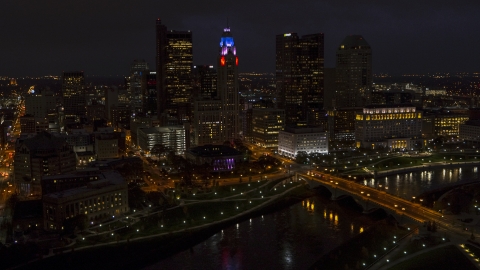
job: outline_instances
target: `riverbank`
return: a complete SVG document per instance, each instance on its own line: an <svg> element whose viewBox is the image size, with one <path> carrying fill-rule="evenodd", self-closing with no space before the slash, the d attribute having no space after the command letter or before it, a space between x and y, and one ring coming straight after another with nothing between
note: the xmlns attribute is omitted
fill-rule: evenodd
<svg viewBox="0 0 480 270"><path fill-rule="evenodd" d="M18 269L29 269L38 267L42 268L46 267L78 269L93 268L105 268L136 269L145 267L170 256L180 251L185 250L205 240L225 228L254 217L267 214L289 206L313 195L305 186L301 185L288 190L287 193L257 207L234 217L212 224L195 228L191 228L154 237L126 241L83 249L77 249L71 250L67 253L61 254L34 262Z"/></svg>
<svg viewBox="0 0 480 270"><path fill-rule="evenodd" d="M444 168L456 168L462 166L476 166L480 165L480 161L470 161L466 162L438 162L430 163L414 166L395 169L375 171L376 176L385 176L397 174L402 173L406 173L416 171L421 171L430 169L435 168L443 167Z"/></svg>

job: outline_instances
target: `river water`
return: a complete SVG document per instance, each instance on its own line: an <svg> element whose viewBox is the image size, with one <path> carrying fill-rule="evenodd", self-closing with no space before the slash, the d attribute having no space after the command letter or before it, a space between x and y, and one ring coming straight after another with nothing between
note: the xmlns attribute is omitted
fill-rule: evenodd
<svg viewBox="0 0 480 270"><path fill-rule="evenodd" d="M413 196L417 196L428 190L434 189L459 182L459 181L466 182L477 180L479 179L479 173L478 166L463 166L465 167L449 168L438 167L422 171L418 171L379 177L376 180L372 179L366 180L363 183L369 186L384 190L389 193L407 199L412 199Z"/></svg>
<svg viewBox="0 0 480 270"><path fill-rule="evenodd" d="M334 204L315 197L304 200L299 203L271 214L251 219L224 229L191 249L176 254L147 268L148 269L226 269L230 270L241 269L306 269L311 266L323 255L367 228L368 224L352 215ZM380 177L376 180L365 180L365 184L378 188L388 187L387 192L407 198L421 194L425 191L461 181L470 181L479 178L478 166L467 166L460 168L434 168L430 170Z"/></svg>
<svg viewBox="0 0 480 270"><path fill-rule="evenodd" d="M226 228L189 250L184 251L151 266L146 269L226 269L230 270L239 269L306 269L311 266L323 255L365 229L367 225L332 203L326 202L318 198L312 197L289 207L270 214L251 219Z"/></svg>

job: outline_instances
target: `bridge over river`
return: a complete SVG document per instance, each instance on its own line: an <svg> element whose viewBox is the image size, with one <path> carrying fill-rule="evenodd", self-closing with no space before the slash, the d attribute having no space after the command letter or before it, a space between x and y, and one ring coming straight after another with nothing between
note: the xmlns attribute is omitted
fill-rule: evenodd
<svg viewBox="0 0 480 270"><path fill-rule="evenodd" d="M313 187L320 185L328 189L332 194L334 198L347 193L365 205L364 210L368 211L369 205L372 209L374 205L384 208L388 212L393 212L400 216L405 216L413 220L421 223L434 220L436 224L448 231L467 236L471 233L464 231L461 225L457 222L455 227L456 216L445 216L441 213L425 207L417 203L412 202L377 189L361 184L317 171L310 171L304 174L300 173L297 174L298 179L306 181Z"/></svg>

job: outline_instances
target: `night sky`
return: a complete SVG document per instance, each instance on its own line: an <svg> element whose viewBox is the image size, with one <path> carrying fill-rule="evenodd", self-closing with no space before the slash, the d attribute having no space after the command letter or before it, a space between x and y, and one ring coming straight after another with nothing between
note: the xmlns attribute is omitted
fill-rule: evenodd
<svg viewBox="0 0 480 270"><path fill-rule="evenodd" d="M228 18L235 40L240 61L240 71L275 72L275 35L294 31L300 35L321 32L325 33L325 67L335 66L335 51L345 36L351 34L362 34L372 47L374 72L396 74L422 72L435 72L480 71L480 1L456 1L434 0L397 1L299 0L295 1L277 0L243 0L233 1L201 0L83 0L79 1L61 0L2 0L0 11L0 76L15 76L60 75L62 71L83 70L86 75L124 75L128 73L130 64L134 59L146 59L153 70L155 62L155 20L159 17L168 29L193 31L194 47L194 64L215 64L217 56L220 36Z"/></svg>

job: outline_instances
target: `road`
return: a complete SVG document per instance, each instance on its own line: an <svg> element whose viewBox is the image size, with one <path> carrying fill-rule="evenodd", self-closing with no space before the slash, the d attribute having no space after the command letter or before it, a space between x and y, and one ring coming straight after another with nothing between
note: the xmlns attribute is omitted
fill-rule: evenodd
<svg viewBox="0 0 480 270"><path fill-rule="evenodd" d="M455 217L451 217L445 216L440 213L428 208L424 207L419 204L392 195L382 190L375 189L364 185L333 176L317 171L310 171L309 173L301 175L301 176L331 187L334 189L339 189L349 193L361 199L365 204L366 208L372 208L376 205L393 210L398 214L406 216L419 222L434 221L447 231L463 235L468 237L471 232L464 231L460 224L455 227Z"/></svg>

